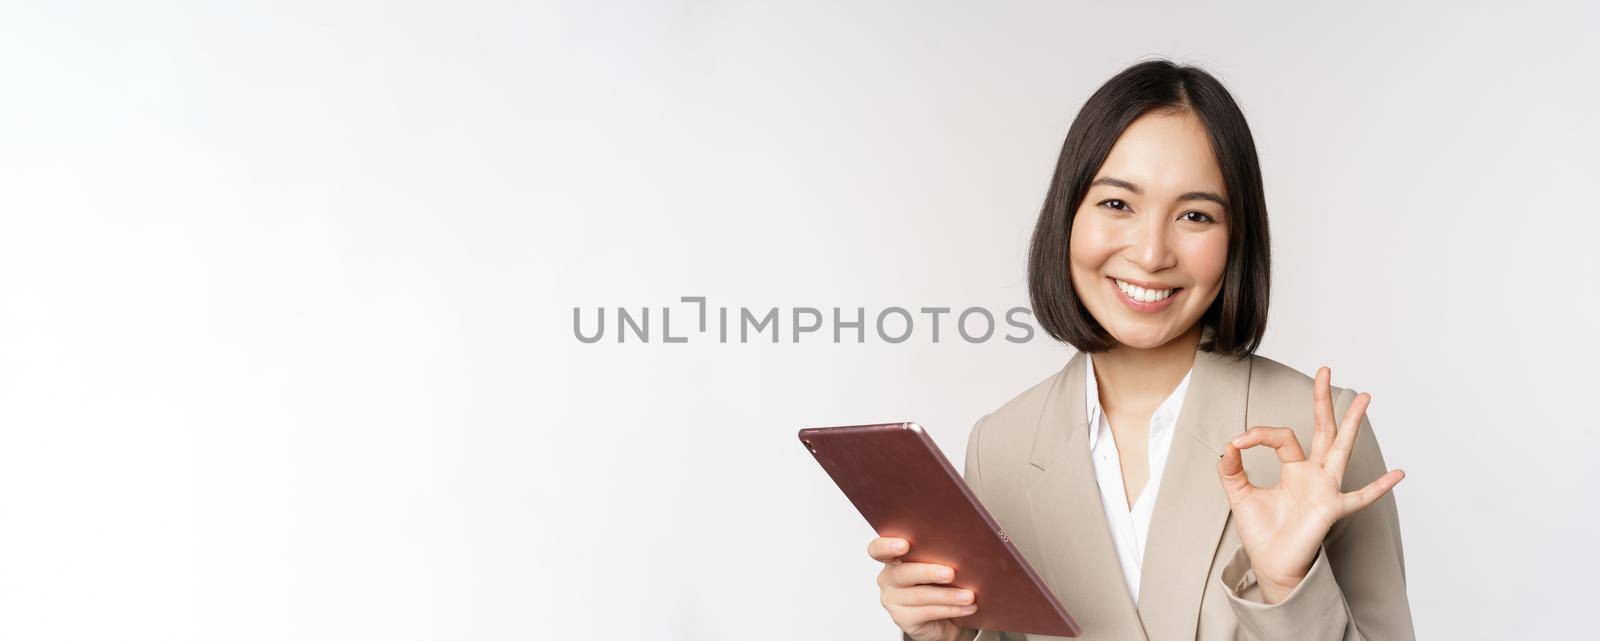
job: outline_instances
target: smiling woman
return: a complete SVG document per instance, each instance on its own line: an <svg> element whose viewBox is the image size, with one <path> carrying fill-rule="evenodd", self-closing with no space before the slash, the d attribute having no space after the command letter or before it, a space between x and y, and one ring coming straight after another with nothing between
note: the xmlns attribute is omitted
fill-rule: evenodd
<svg viewBox="0 0 1600 641"><path fill-rule="evenodd" d="M1267 211L1254 142L1241 110L1221 84L1202 70L1158 60L1134 64L1092 94L1069 129L1031 241L1028 280L1034 311L1045 333L1079 350L1060 370L977 421L969 437L963 477L1084 630L1084 639L1413 639L1396 503L1390 491L1404 475L1387 469L1365 413L1371 396L1333 387L1326 366L1311 377L1255 353L1265 332L1271 284ZM925 641L1024 639L1030 635L963 629L950 621L983 608L983 595L941 584L960 581L955 568L898 560L911 549L906 539L879 537L868 544L869 555L884 563L878 578L882 604L908 640Z"/></svg>
<svg viewBox="0 0 1600 641"><path fill-rule="evenodd" d="M1270 243L1264 194L1254 142L1241 111L1220 83L1197 69L1180 69L1161 61L1138 64L1112 79L1091 97L1070 128L1032 239L1028 280L1035 312L1047 333L1088 353L1105 352L1119 344L1146 348L1164 344L1183 332L1212 328L1215 341L1201 348L1239 356L1253 353L1265 331L1270 285ZM1161 312L1176 305L1178 309L1155 318L1128 315ZM1172 302L1153 306L1165 293ZM1177 74L1163 83L1157 74Z"/></svg>
<svg viewBox="0 0 1600 641"><path fill-rule="evenodd" d="M1146 349L1160 346L1192 328L1203 313L1223 305L1219 297L1229 245L1224 180L1212 158L1204 126L1188 111L1168 115L1146 114L1130 124L1107 158L1071 223L1070 264L1072 288L1093 319L1109 319L1098 324L1119 344ZM1102 340L1085 348L1100 352L1109 347Z"/></svg>

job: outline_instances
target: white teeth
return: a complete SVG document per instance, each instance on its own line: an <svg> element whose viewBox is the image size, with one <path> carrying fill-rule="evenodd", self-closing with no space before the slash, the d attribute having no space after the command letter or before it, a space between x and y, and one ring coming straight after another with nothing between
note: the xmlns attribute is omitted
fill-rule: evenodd
<svg viewBox="0 0 1600 641"><path fill-rule="evenodd" d="M1118 280L1114 279L1119 288L1131 298L1135 300L1148 303L1155 302L1165 299L1173 293L1176 289L1169 289L1159 290L1147 289Z"/></svg>

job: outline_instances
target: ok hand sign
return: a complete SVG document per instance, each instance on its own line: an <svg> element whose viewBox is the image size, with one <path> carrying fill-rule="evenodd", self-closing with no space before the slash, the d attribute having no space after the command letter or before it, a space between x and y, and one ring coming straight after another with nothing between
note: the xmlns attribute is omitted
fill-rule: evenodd
<svg viewBox="0 0 1600 641"><path fill-rule="evenodd" d="M1358 393L1336 430L1328 367L1322 367L1317 372L1313 392L1315 424L1311 455L1307 459L1293 430L1285 427L1253 427L1231 440L1218 464L1218 472L1233 513L1235 527L1267 604L1275 604L1287 597L1309 571L1324 537L1337 520L1363 509L1388 492L1405 476L1402 470L1392 470L1358 490L1346 493L1340 491L1343 475L1371 395ZM1249 480L1242 463L1241 450L1263 444L1275 449L1280 460L1280 481L1274 488L1255 487Z"/></svg>

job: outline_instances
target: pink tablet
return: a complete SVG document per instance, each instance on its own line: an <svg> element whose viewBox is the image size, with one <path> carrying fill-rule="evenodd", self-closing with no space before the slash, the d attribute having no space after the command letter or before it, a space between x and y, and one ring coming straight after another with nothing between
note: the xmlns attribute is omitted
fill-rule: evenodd
<svg viewBox="0 0 1600 641"><path fill-rule="evenodd" d="M973 590L977 607L975 614L951 620L963 628L1077 637L1082 631L926 433L915 422L800 429L798 438L880 536L905 538L911 546L901 561L945 564L956 569L955 581L947 585Z"/></svg>

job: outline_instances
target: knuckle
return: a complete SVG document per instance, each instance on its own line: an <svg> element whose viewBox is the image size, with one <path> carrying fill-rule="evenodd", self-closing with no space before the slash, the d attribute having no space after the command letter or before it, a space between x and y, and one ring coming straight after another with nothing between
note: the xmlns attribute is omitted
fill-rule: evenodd
<svg viewBox="0 0 1600 641"><path fill-rule="evenodd" d="M891 567L885 571L884 581L886 587L898 588L904 583L906 565L897 565Z"/></svg>

